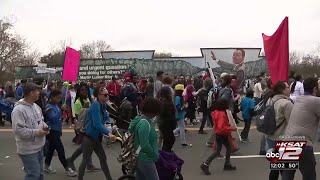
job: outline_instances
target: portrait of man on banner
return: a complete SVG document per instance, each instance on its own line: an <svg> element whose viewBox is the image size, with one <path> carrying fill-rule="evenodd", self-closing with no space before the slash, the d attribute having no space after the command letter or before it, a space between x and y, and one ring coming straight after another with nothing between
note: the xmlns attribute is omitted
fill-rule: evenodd
<svg viewBox="0 0 320 180"><path fill-rule="evenodd" d="M211 53L211 58L220 66L227 72L229 72L232 74L236 75L237 79L236 78L237 85L239 89L243 89L244 84L245 80L245 65L244 61L245 57L245 51L242 49L235 49L234 53L233 51L232 62L234 63L230 63L225 60L221 60L216 57L214 52L212 50Z"/></svg>

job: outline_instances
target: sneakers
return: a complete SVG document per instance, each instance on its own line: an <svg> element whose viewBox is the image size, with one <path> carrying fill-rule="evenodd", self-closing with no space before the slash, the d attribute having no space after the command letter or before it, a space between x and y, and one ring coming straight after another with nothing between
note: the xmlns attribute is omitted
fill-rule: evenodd
<svg viewBox="0 0 320 180"><path fill-rule="evenodd" d="M200 169L201 167L201 169L205 175L211 175L210 171L209 170L209 165L206 165L205 163L201 164Z"/></svg>
<svg viewBox="0 0 320 180"><path fill-rule="evenodd" d="M232 165L229 163L230 164L225 164L224 166L224 170L229 171L236 170L236 167Z"/></svg>
<svg viewBox="0 0 320 180"><path fill-rule="evenodd" d="M78 174L70 168L67 168L66 172L66 176L71 177L76 177Z"/></svg>
<svg viewBox="0 0 320 180"><path fill-rule="evenodd" d="M192 147L192 144L184 143L186 144L182 144L182 147Z"/></svg>
<svg viewBox="0 0 320 180"><path fill-rule="evenodd" d="M214 144L212 143L207 142L206 145L208 147L213 147Z"/></svg>
<svg viewBox="0 0 320 180"><path fill-rule="evenodd" d="M248 139L242 139L241 142L244 143L250 143L253 142Z"/></svg>
<svg viewBox="0 0 320 180"><path fill-rule="evenodd" d="M97 172L101 170L101 169L94 166L89 166L91 167L87 167L87 172Z"/></svg>
<svg viewBox="0 0 320 180"><path fill-rule="evenodd" d="M75 164L74 166L73 160L72 162L70 158L68 158L67 161L69 167L74 171L76 171Z"/></svg>
<svg viewBox="0 0 320 180"><path fill-rule="evenodd" d="M49 174L55 174L56 172L57 171L51 168L53 167L45 165L44 171Z"/></svg>

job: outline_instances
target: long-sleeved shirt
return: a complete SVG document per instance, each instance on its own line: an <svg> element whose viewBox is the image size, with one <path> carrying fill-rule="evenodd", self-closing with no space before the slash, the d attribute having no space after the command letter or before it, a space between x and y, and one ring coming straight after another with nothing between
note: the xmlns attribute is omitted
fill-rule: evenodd
<svg viewBox="0 0 320 180"><path fill-rule="evenodd" d="M263 91L262 86L260 82L259 82L255 84L254 87L254 97L257 98L261 98L263 93Z"/></svg>
<svg viewBox="0 0 320 180"><path fill-rule="evenodd" d="M107 86L107 89L110 95L113 96L118 96L120 94L121 88L120 84L119 83L115 81L111 81Z"/></svg>
<svg viewBox="0 0 320 180"><path fill-rule="evenodd" d="M308 146L312 146L315 141L320 118L320 97L317 97L309 95L304 95L297 98L297 99L293 107L288 124L286 128L284 133L285 137L301 136L305 136L307 143ZM297 139L300 140L302 139Z"/></svg>
<svg viewBox="0 0 320 180"><path fill-rule="evenodd" d="M154 83L154 97L156 98L158 94L158 93L163 86L163 84L160 80L156 80Z"/></svg>
<svg viewBox="0 0 320 180"><path fill-rule="evenodd" d="M295 102L297 97L304 95L304 87L302 82L298 81L297 81L295 86L294 91L290 96L291 99ZM291 84L290 88L291 90L291 86L294 84Z"/></svg>

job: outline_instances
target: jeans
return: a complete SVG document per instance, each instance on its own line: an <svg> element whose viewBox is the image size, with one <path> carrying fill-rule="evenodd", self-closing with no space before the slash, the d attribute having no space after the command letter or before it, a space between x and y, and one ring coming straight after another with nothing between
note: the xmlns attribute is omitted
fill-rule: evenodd
<svg viewBox="0 0 320 180"><path fill-rule="evenodd" d="M83 149L83 158L79 168L78 180L83 180L83 177L85 173L85 169L92 155L93 151L95 152L98 157L100 161L101 168L107 180L112 180L112 179L107 163L107 158L101 142L98 142L91 139L87 136L84 136L82 145Z"/></svg>
<svg viewBox="0 0 320 180"><path fill-rule="evenodd" d="M55 131L53 131L53 130L49 132L51 133L47 135L47 139L49 144L47 154L45 160L45 164L48 166L50 166L53 155L55 150L57 150L58 156L61 163L66 170L67 168L67 161L65 155L64 147L61 140L61 132Z"/></svg>
<svg viewBox="0 0 320 180"><path fill-rule="evenodd" d="M303 180L316 180L316 162L313 150L314 149L310 146L306 146L303 152L302 151L302 156L300 157L299 164L299 169L303 177ZM282 180L293 180L295 175L296 170L284 170L282 174Z"/></svg>
<svg viewBox="0 0 320 180"><path fill-rule="evenodd" d="M216 134L216 137L217 147L215 151L206 161L205 163L208 165L210 165L211 162L220 154L222 147L222 145L224 145L226 149L226 153L225 164L230 164L231 147L229 142L228 137L227 135L220 135Z"/></svg>
<svg viewBox="0 0 320 180"><path fill-rule="evenodd" d="M260 152L258 153L264 153L265 156L266 148L267 148L266 145L266 139L264 134L263 133L260 141Z"/></svg>
<svg viewBox="0 0 320 180"><path fill-rule="evenodd" d="M24 169L24 170L26 173L24 180L42 180L44 179L43 172L43 152L42 150L38 152L37 153L25 155L19 154L20 157L23 163Z"/></svg>
<svg viewBox="0 0 320 180"><path fill-rule="evenodd" d="M139 160L138 158L136 166L136 180L159 180L159 178L157 170L155 164L155 162L151 161L143 160Z"/></svg>
<svg viewBox="0 0 320 180"><path fill-rule="evenodd" d="M282 173L282 171L276 170L271 170L269 174L269 180L278 180L279 176L279 173L283 174ZM271 148L275 148L276 143L277 142L270 139L266 138L266 145L267 143L266 148L266 152Z"/></svg>
<svg viewBox="0 0 320 180"><path fill-rule="evenodd" d="M244 139L248 139L248 135L250 130L251 123L251 119L249 120L245 120L244 123L245 121L245 126L241 133L241 138Z"/></svg>
<svg viewBox="0 0 320 180"><path fill-rule="evenodd" d="M186 144L187 142L186 143L185 128L185 123L183 119L177 121L178 128L173 131L175 133L173 134L178 134L180 131L180 143L182 144Z"/></svg>

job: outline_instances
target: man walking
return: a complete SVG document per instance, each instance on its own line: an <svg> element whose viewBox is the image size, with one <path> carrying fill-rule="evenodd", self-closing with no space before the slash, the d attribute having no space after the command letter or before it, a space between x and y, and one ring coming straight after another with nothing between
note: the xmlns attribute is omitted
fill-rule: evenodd
<svg viewBox="0 0 320 180"><path fill-rule="evenodd" d="M43 180L43 153L42 149L45 144L45 138L49 133L49 129L47 125L43 120L44 120L41 109L35 102L39 99L39 95L40 93L39 89L40 87L33 83L29 82L23 86L24 95L24 99L19 100L12 113L12 126L14 135L16 140L17 152L23 163L25 172L26 172L25 180Z"/></svg>
<svg viewBox="0 0 320 180"><path fill-rule="evenodd" d="M286 128L284 136L287 137L305 137L307 142L305 149L303 151L299 161L299 169L302 175L304 180L316 180L316 162L313 145L316 140L317 131L320 120L320 112L319 105L320 107L319 88L318 79L313 77L304 80L303 84L304 86L304 95L298 97L292 110L288 124ZM287 170L282 173L282 180L293 180L295 175L295 170ZM302 140L300 139L290 139L293 140Z"/></svg>

